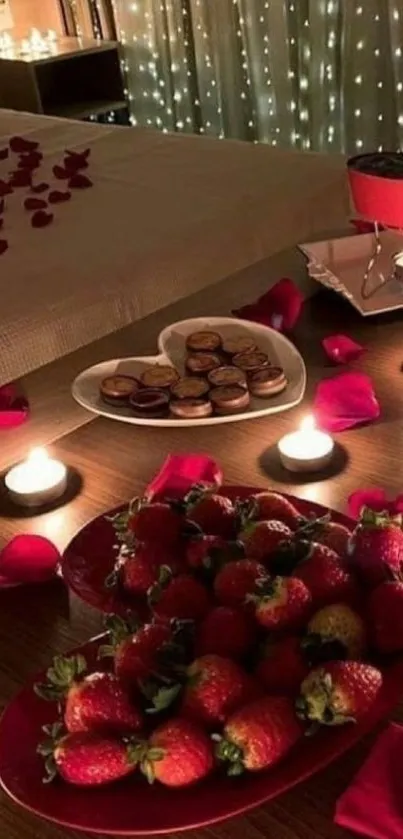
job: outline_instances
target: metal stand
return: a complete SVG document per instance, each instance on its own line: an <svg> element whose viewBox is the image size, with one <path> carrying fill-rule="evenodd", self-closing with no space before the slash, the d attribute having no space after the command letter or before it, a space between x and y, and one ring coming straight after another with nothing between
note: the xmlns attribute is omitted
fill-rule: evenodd
<svg viewBox="0 0 403 839"><path fill-rule="evenodd" d="M378 222L374 222L374 229L375 245L374 250L369 260L363 279L361 290L362 299L368 300L378 292L389 282L396 280L403 283L403 251L393 255L392 269L387 277L381 271L377 271L377 284L370 288L368 286L382 250L382 242L380 236L380 228Z"/></svg>

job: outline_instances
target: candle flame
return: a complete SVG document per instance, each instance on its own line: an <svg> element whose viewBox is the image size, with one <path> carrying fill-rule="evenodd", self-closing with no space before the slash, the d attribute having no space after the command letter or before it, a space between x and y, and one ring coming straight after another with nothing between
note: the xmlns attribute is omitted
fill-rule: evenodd
<svg viewBox="0 0 403 839"><path fill-rule="evenodd" d="M300 425L300 431L305 432L309 432L315 429L316 425L315 423L315 419L311 414L303 419Z"/></svg>
<svg viewBox="0 0 403 839"><path fill-rule="evenodd" d="M48 453L47 453L46 449L38 447L31 450L28 456L28 460L30 464L36 467L40 467L44 465L49 459Z"/></svg>

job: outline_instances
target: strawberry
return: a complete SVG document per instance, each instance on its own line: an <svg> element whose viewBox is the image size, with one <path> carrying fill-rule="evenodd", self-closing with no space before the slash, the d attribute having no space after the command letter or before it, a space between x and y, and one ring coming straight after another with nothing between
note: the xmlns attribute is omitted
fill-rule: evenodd
<svg viewBox="0 0 403 839"><path fill-rule="evenodd" d="M210 737L200 728L191 721L181 718L172 718L155 729L150 738L148 746L141 763L141 769L151 783L156 779L165 786L177 788L187 786L205 778L214 769L214 748Z"/></svg>
<svg viewBox="0 0 403 839"><path fill-rule="evenodd" d="M210 487L202 485L193 487L185 498L186 515L188 519L199 527L204 534L220 536L225 539L232 539L235 534L236 512L230 499L215 492L215 486Z"/></svg>
<svg viewBox="0 0 403 839"><path fill-rule="evenodd" d="M259 694L258 686L251 677L234 661L217 655L206 655L195 660L188 669L187 673L188 681L184 691L181 708L181 715L205 726L211 727L224 722L234 710Z"/></svg>
<svg viewBox="0 0 403 839"><path fill-rule="evenodd" d="M148 502L137 499L131 505L129 516L127 524L129 530L134 536L137 541L147 543L156 543L160 549L162 542L165 549L175 548L180 540L182 532L183 522L183 518L180 512L167 503L159 502Z"/></svg>
<svg viewBox="0 0 403 839"><path fill-rule="evenodd" d="M381 653L393 653L403 651L403 580L391 580L382 583L371 592L368 602L368 624L370 628L372 640L376 650Z"/></svg>
<svg viewBox="0 0 403 839"><path fill-rule="evenodd" d="M52 780L57 773L68 783L86 787L111 783L126 776L134 771L138 762L138 747L128 744L123 741L106 734L91 732L70 733L66 735L57 737L60 726L56 724L52 726L45 726L44 730L48 737L38 748L38 753L46 758L47 781ZM56 743L54 739L56 734Z"/></svg>
<svg viewBox="0 0 403 839"><path fill-rule="evenodd" d="M352 535L349 550L352 565L359 571L364 581L374 586L386 579L389 573L399 573L403 565L403 532L401 528L401 516L398 520L386 512L380 514L364 507L361 518Z"/></svg>
<svg viewBox="0 0 403 839"><path fill-rule="evenodd" d="M269 768L275 764L287 754L303 734L303 728L296 716L292 700L286 696L260 698L244 706L231 715L224 726L223 737L214 735L216 742L216 758L229 764L228 775L240 775L245 769L254 772Z"/></svg>
<svg viewBox="0 0 403 839"><path fill-rule="evenodd" d="M329 521L318 527L318 531L315 535L316 541L336 552L341 557L346 557L348 553L348 548L351 535L351 531L344 525L337 522Z"/></svg>
<svg viewBox="0 0 403 839"><path fill-rule="evenodd" d="M247 525L241 533L239 539L243 545L246 556L257 560L270 566L270 556L276 552L281 547L287 544L290 540L292 536L292 532L288 526L280 521L273 520L271 521L261 521Z"/></svg>
<svg viewBox="0 0 403 839"><path fill-rule="evenodd" d="M251 506L251 516L254 520L261 521L265 521L276 520L284 523L292 530L296 530L303 520L302 516L292 502L279 493L272 491L265 491L253 494L249 500Z"/></svg>
<svg viewBox="0 0 403 839"><path fill-rule="evenodd" d="M162 566L160 570L159 582L152 587L149 592L149 604L154 614L161 618L168 619L192 620L197 621L202 619L210 609L210 596L204 585L189 574L183 573L173 577L170 570L167 566Z"/></svg>
<svg viewBox="0 0 403 839"><path fill-rule="evenodd" d="M304 648L308 658L314 664L331 659L359 659L364 655L366 647L366 630L362 618L346 604L338 603L324 607L313 615L307 627L307 634L303 642Z"/></svg>
<svg viewBox="0 0 403 839"><path fill-rule="evenodd" d="M142 727L143 721L141 712L132 702L128 693L115 674L101 672L93 673L84 677L86 662L82 656L78 655L70 658L56 657L47 672L47 683L43 685L35 685L35 692L42 698L51 701L64 701L64 722L69 733L76 733L90 731L137 731Z"/></svg>
<svg viewBox="0 0 403 839"><path fill-rule="evenodd" d="M269 694L292 695L296 694L304 678L308 675L309 669L301 644L301 639L295 635L273 642L269 642L265 645L264 653L255 670L255 676Z"/></svg>
<svg viewBox="0 0 403 839"><path fill-rule="evenodd" d="M382 674L374 666L356 661L332 661L327 664L313 670L303 682L301 688L301 692L296 705L298 715L304 720L329 726L341 725L350 722L357 722L366 714L376 700L382 685Z"/></svg>
<svg viewBox="0 0 403 839"><path fill-rule="evenodd" d="M312 609L312 599L309 590L302 581L294 577L283 578L277 577L257 582L255 593L250 596L250 600L255 604L255 616L258 623L266 629L273 631L291 630L300 628L305 624Z"/></svg>
<svg viewBox="0 0 403 839"><path fill-rule="evenodd" d="M137 687L157 671L160 663L160 655L165 645L169 644L172 640L173 633L170 624L161 622L144 624L136 630L122 619L113 615L106 623L109 630L109 643L100 647L99 656L113 656L114 662L114 672L123 684L132 689Z"/></svg>
<svg viewBox="0 0 403 839"><path fill-rule="evenodd" d="M159 574L159 570L162 564L170 564L167 558L157 545L148 544L146 545L138 545L134 553L130 554L121 565L118 573L123 587L129 593L135 595L145 595L150 587L157 581Z"/></svg>
<svg viewBox="0 0 403 839"><path fill-rule="evenodd" d="M331 549L324 545L312 542L307 558L299 563L293 573L306 584L311 593L314 605L319 608L330 603L352 599L356 589L354 578L341 558Z"/></svg>
<svg viewBox="0 0 403 839"><path fill-rule="evenodd" d="M219 565L225 562L244 557L244 552L241 544L237 542L230 542L219 536L201 534L189 540L186 550L186 559L187 565L194 569L214 569Z"/></svg>
<svg viewBox="0 0 403 839"><path fill-rule="evenodd" d="M255 560L244 559L228 563L218 573L214 581L214 591L216 599L223 605L234 607L240 607L246 604L247 597L255 591L256 585L259 580L267 578L267 573L265 567Z"/></svg>
<svg viewBox="0 0 403 839"><path fill-rule="evenodd" d="M243 658L253 645L256 633L252 622L245 612L240 609L223 606L217 606L210 611L199 625L196 634L196 653L198 657L208 654L213 654L237 660Z"/></svg>

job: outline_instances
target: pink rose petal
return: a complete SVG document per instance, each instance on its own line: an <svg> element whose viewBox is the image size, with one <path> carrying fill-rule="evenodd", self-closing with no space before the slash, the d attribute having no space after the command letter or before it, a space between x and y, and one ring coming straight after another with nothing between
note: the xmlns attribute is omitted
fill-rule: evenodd
<svg viewBox="0 0 403 839"><path fill-rule="evenodd" d="M347 372L320 382L317 387L313 405L314 413L319 427L330 432L338 432L378 418L380 414L380 407L374 392L371 378L363 373L353 372Z"/></svg>
<svg viewBox="0 0 403 839"><path fill-rule="evenodd" d="M4 254L6 252L8 248L8 244L7 240L1 239L0 240L0 256ZM1 417L0 419L0 424L1 422Z"/></svg>
<svg viewBox="0 0 403 839"><path fill-rule="evenodd" d="M63 192L58 190L54 190L49 193L48 197L49 203L54 204L65 203L63 202L69 201L71 197L71 193L68 191Z"/></svg>
<svg viewBox="0 0 403 839"><path fill-rule="evenodd" d="M18 391L14 384L9 384L0 388L0 429L5 429L17 426L26 420L29 412L29 408L27 400Z"/></svg>
<svg viewBox="0 0 403 839"><path fill-rule="evenodd" d="M223 477L222 471L217 462L207 455L199 454L184 455L176 454L167 457L160 470L147 487L146 494L148 498L162 497L177 498L183 498L194 484L201 483L221 485Z"/></svg>
<svg viewBox="0 0 403 839"><path fill-rule="evenodd" d="M54 577L60 558L60 553L54 544L44 537L37 535L20 535L13 538L3 549L0 554L0 574L11 583L25 584L30 583L43 582Z"/></svg>
<svg viewBox="0 0 403 839"><path fill-rule="evenodd" d="M39 146L39 142L28 140L25 138L19 136L15 136L11 138L9 145L12 151L18 154L35 151Z"/></svg>
<svg viewBox="0 0 403 839"><path fill-rule="evenodd" d="M48 190L50 185L45 182L42 182L36 185L31 185L31 192L36 194L40 194Z"/></svg>
<svg viewBox="0 0 403 839"><path fill-rule="evenodd" d="M47 226L52 223L54 217L52 213L48 213L42 209L37 209L33 214L31 218L31 223L32 227L37 228L43 228Z"/></svg>
<svg viewBox="0 0 403 839"><path fill-rule="evenodd" d="M329 359L337 364L346 364L357 359L366 351L364 347L357 343L346 335L340 334L325 337L322 342L322 346Z"/></svg>
<svg viewBox="0 0 403 839"><path fill-rule="evenodd" d="M301 292L292 280L287 278L283 278L278 282L254 303L244 306L237 310L233 310L233 314L240 318L257 322L271 327L279 331L289 331L294 327L300 315L304 298Z"/></svg>
<svg viewBox="0 0 403 839"><path fill-rule="evenodd" d="M358 490L351 494L348 499L348 513L352 518L359 519L364 508L368 508L378 513L386 512L390 515L397 515L403 513L403 496L399 495L394 499L388 501L385 491L380 488L366 489Z"/></svg>

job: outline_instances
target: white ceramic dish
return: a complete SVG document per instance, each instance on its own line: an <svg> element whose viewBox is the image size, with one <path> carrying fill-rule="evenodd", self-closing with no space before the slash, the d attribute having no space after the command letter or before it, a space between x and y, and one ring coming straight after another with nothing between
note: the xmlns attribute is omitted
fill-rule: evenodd
<svg viewBox="0 0 403 839"><path fill-rule="evenodd" d="M306 385L306 370L302 357L294 346L287 338L269 327L228 317L206 317L186 320L170 325L162 331L158 339L159 355L116 359L102 362L82 372L75 380L72 386L73 397L82 406L96 414L135 425L163 427L183 427L207 425L216 425L269 415L292 408L302 400ZM225 337L247 334L253 336L260 349L268 354L272 364L282 366L288 379L288 385L283 393L268 399L251 398L250 408L241 413L225 416L215 416L199 419L185 419L171 418L161 419L141 418L133 416L128 408L109 406L102 401L99 393L100 383L107 375L124 374L138 377L147 366L158 363L163 364L172 363L180 373L184 373L185 343L187 336L193 332L210 328Z"/></svg>

